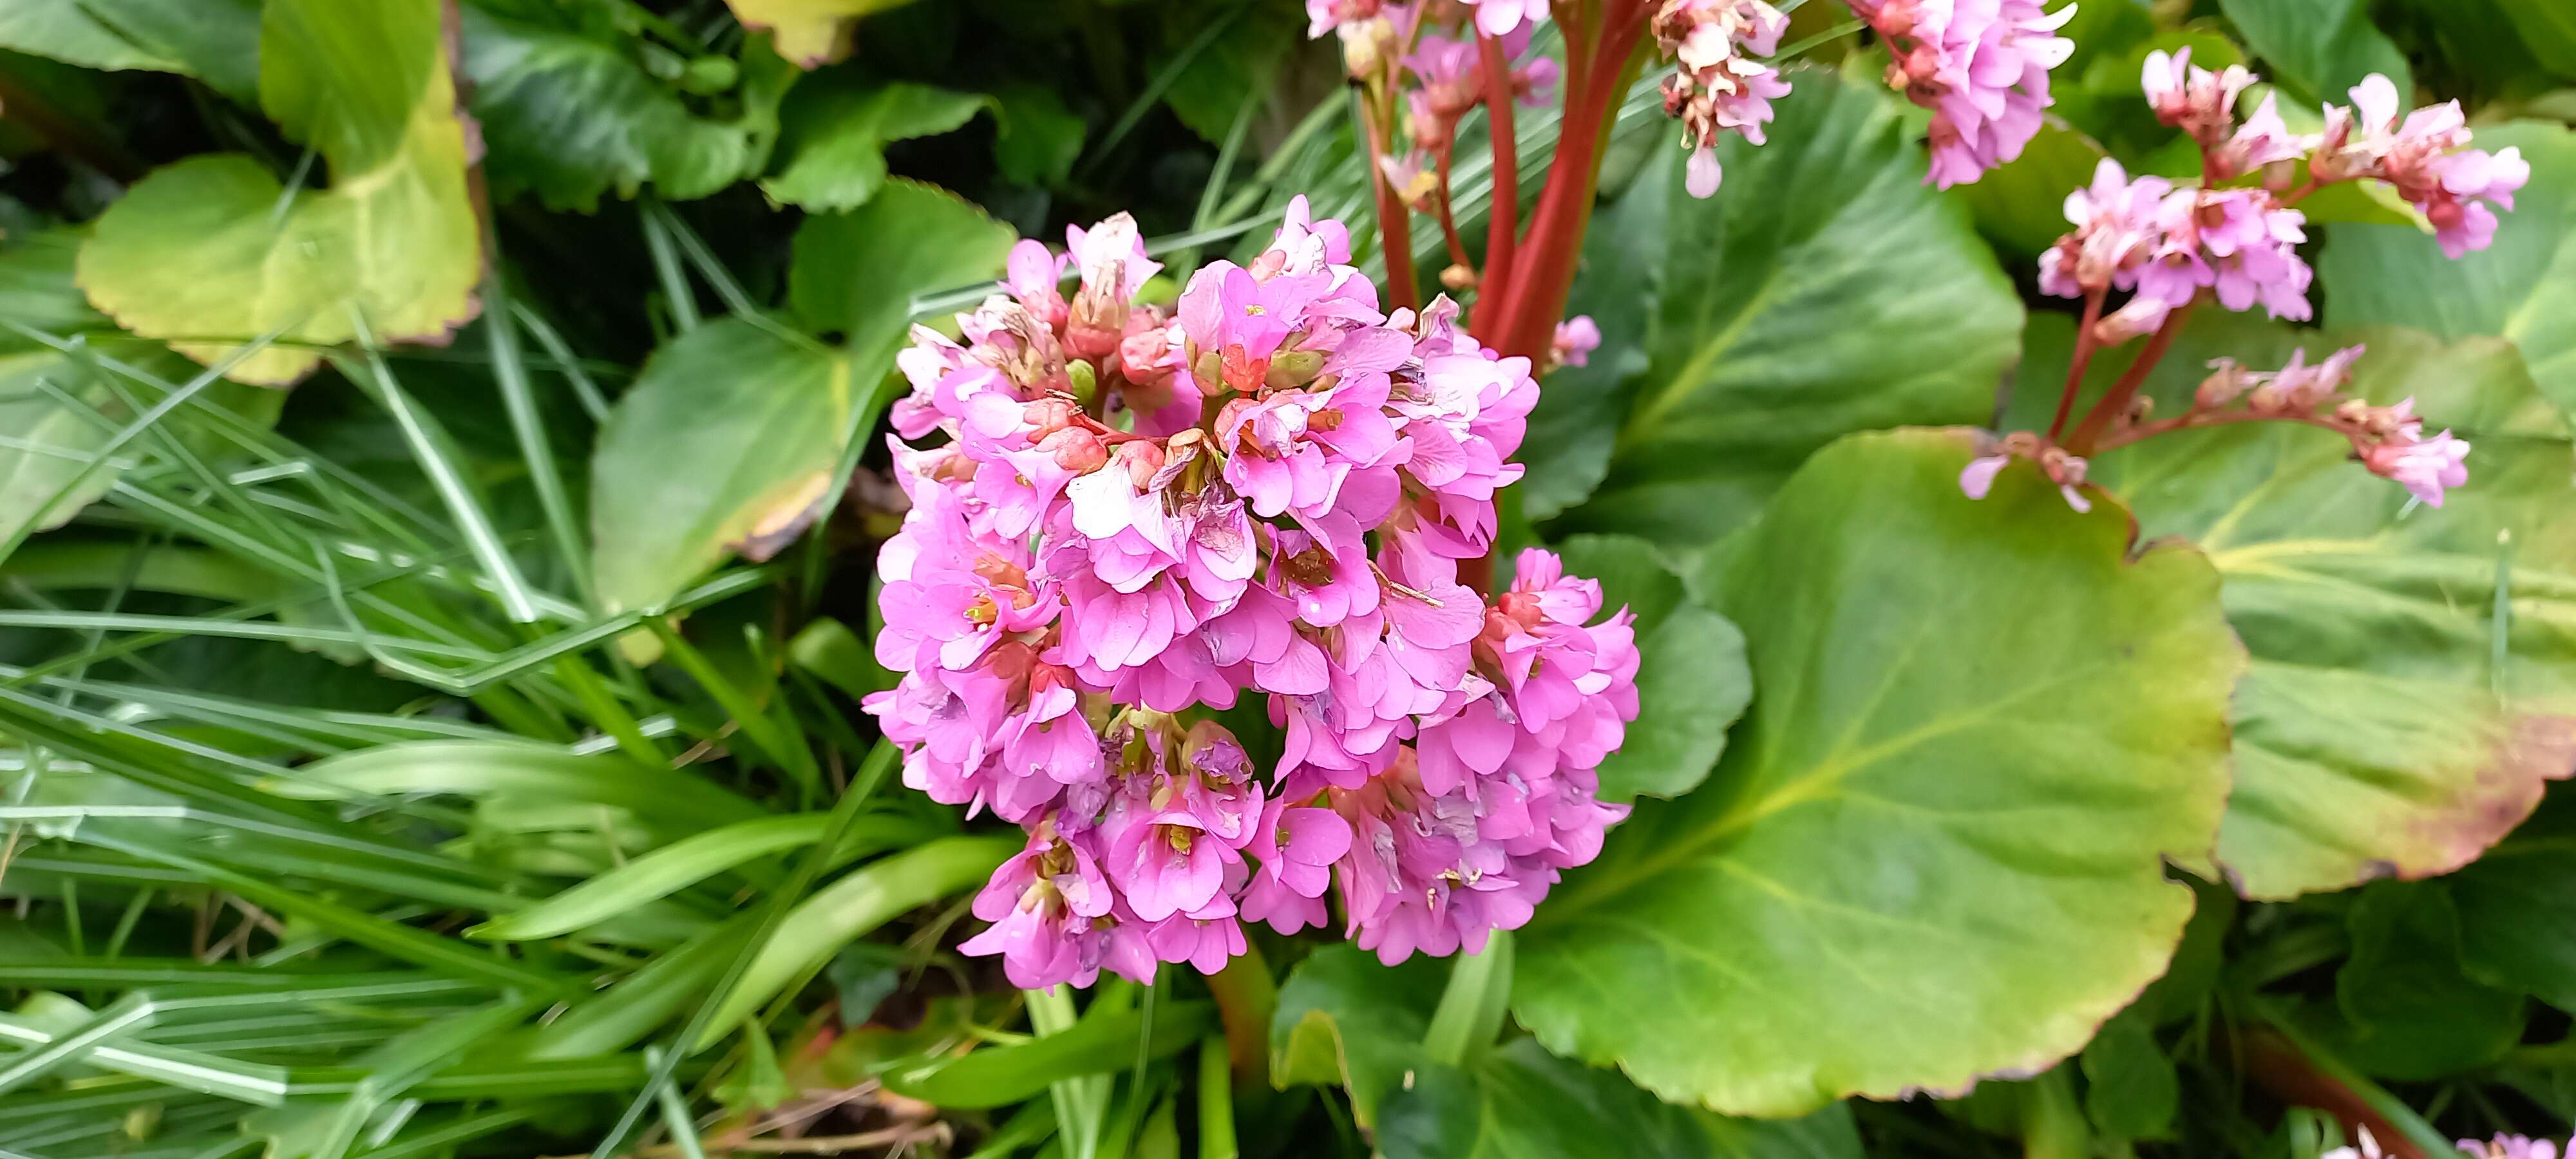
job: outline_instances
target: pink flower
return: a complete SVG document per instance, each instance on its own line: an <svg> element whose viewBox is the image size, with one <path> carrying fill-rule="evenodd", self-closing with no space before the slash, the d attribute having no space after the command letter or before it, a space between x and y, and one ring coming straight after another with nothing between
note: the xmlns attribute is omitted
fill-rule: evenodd
<svg viewBox="0 0 2576 1159"><path fill-rule="evenodd" d="M1115 894L1088 851L1056 834L1051 823L1041 822L1032 832L1028 847L998 867L973 904L974 915L993 925L958 946L967 955L1000 954L1012 985L1033 990L1068 981L1086 985L1096 975L1101 947L1094 922L1110 913Z"/></svg>
<svg viewBox="0 0 2576 1159"><path fill-rule="evenodd" d="M1306 9L1310 19L1308 35L1311 40L1337 27L1365 22L1376 18L1382 5L1382 0L1306 0Z"/></svg>
<svg viewBox="0 0 2576 1159"><path fill-rule="evenodd" d="M1130 215L1119 212L1087 231L1074 225L1067 228L1069 256L1081 276L1080 288L1069 308L1065 348L1078 358L1098 359L1117 350L1125 336L1131 298L1162 266L1148 258L1135 221Z"/></svg>
<svg viewBox="0 0 2576 1159"><path fill-rule="evenodd" d="M2513 194L2529 180L2529 166L2515 147L2493 154L2467 148L2472 137L2457 101L2415 110L2399 119L2401 96L2387 77L2374 73L2350 91L2353 108L2327 107L2325 130L2309 167L2320 182L2372 177L2389 182L2431 222L2447 255L2454 258L2490 244L2497 221L2489 203L2511 210Z"/></svg>
<svg viewBox="0 0 2576 1159"><path fill-rule="evenodd" d="M1475 23L1479 31L1488 36L1501 37L1523 27L1525 23L1533 26L1546 20L1548 16L1548 0L1465 0L1474 10Z"/></svg>
<svg viewBox="0 0 2576 1159"><path fill-rule="evenodd" d="M1588 365L1588 355L1602 344L1602 334L1594 320L1589 315L1578 315L1557 325L1552 342L1553 361L1559 365L1582 367Z"/></svg>
<svg viewBox="0 0 2576 1159"><path fill-rule="evenodd" d="M2423 503L2436 508L2443 506L2446 489L2465 485L2469 475L2464 461L2472 446L2445 430L2429 438L2420 438L2420 419L2363 455L2364 466L2374 473L2398 482Z"/></svg>
<svg viewBox="0 0 2576 1159"><path fill-rule="evenodd" d="M1650 23L1663 53L1681 66L1664 84L1665 111L1683 122L1685 146L1690 149L1686 186L1695 197L1713 196L1723 177L1714 149L1718 135L1731 129L1757 145L1765 140L1762 126L1774 118L1769 102L1791 91L1775 69L1750 57L1772 55L1788 18L1763 0L1664 0Z"/></svg>
<svg viewBox="0 0 2576 1159"><path fill-rule="evenodd" d="M2132 180L2117 162L2106 157L2099 162L2091 186L2068 195L2063 206L2064 217L2077 228L2041 256L2039 284L2043 292L2062 297L2081 297L2086 291L2137 287L2142 269L2154 261L2165 239L2160 212L2173 191L2170 181L2145 175Z"/></svg>
<svg viewBox="0 0 2576 1159"><path fill-rule="evenodd" d="M2457 1148L2475 1159L2559 1159L2560 1151L2557 1145L2546 1139L2535 1140L2525 1136L2500 1133L2485 1141L2467 1139L2457 1140Z"/></svg>
<svg viewBox="0 0 2576 1159"><path fill-rule="evenodd" d="M1242 900L1242 918L1252 921L1267 921L1282 935L1325 924L1327 910L1322 900L1331 883L1331 867L1349 853L1353 834L1347 821L1328 808L1307 806L1291 807L1284 798L1269 805L1250 850L1261 864Z"/></svg>
<svg viewBox="0 0 2576 1159"><path fill-rule="evenodd" d="M2053 33L2075 14L2071 3L2052 15L2043 11L2040 0L1851 0L1853 9L1888 41L1894 53L1887 80L1916 104L1935 111L1929 134L1933 156L1926 182L1944 186L1975 181L1985 170L2017 157L2042 124L2042 110L2052 104L2047 73L2070 57L2074 43Z"/></svg>
<svg viewBox="0 0 2576 1159"><path fill-rule="evenodd" d="M1999 450L1973 459L1961 473L1959 483L1962 492L1972 500L1982 500L1989 494L1994 480L2015 458L2026 458L2038 464L2051 481L2058 485L2061 495L2070 508L2079 513L2090 513L2090 503L2080 490L2085 481L2087 461L2055 447L2038 445L2035 437L2027 434L2016 434L2005 441Z"/></svg>
<svg viewBox="0 0 2576 1159"><path fill-rule="evenodd" d="M1200 818L1185 810L1163 810L1130 821L1110 838L1109 875L1140 919L1155 923L1179 913L1208 917L1231 916L1233 908L1223 895L1227 871L1242 864L1235 849L1208 834Z"/></svg>

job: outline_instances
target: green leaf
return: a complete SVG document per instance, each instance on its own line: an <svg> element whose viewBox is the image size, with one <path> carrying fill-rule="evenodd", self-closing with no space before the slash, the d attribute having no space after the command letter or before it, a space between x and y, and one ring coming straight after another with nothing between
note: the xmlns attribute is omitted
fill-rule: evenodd
<svg viewBox="0 0 2576 1159"><path fill-rule="evenodd" d="M335 345L357 338L359 317L376 342L442 340L475 315L482 263L479 224L467 188L468 146L440 33L439 0L346 4L330 0L270 0L263 11L261 105L287 134L314 147L329 164L335 188L290 196L271 173L251 157L235 154L197 156L155 171L101 216L79 258L79 281L94 303L130 332L153 338L232 339L176 342L172 348L206 363L218 362L238 341L275 331L300 344ZM243 382L286 384L307 374L322 357L314 351L274 347L251 356L229 375Z"/></svg>
<svg viewBox="0 0 2576 1159"><path fill-rule="evenodd" d="M2520 35L2522 47L2550 70L2563 77L2576 77L2576 10L2556 0L2495 0Z"/></svg>
<svg viewBox="0 0 2576 1159"><path fill-rule="evenodd" d="M1430 1062L1415 1072L1412 1084L1387 1096L1374 1136L1385 1159L1702 1159L1719 1154L1705 1129L1685 1110L1659 1101L1612 1071L1589 1068L1551 1055L1534 1040L1524 1038L1488 1055L1469 1070Z"/></svg>
<svg viewBox="0 0 2576 1159"><path fill-rule="evenodd" d="M944 133L957 129L991 103L989 98L906 82L874 83L845 67L800 85L784 106L779 171L761 184L772 199L817 212L853 209L873 197L889 175L883 149L891 142Z"/></svg>
<svg viewBox="0 0 2576 1159"><path fill-rule="evenodd" d="M2370 22L2365 0L2220 0L2220 7L2270 73L2306 105L2349 103L2346 91L2374 72L2388 77L2402 96L2414 92L2412 75L2403 53Z"/></svg>
<svg viewBox="0 0 2576 1159"><path fill-rule="evenodd" d="M183 72L185 68L174 58L137 42L94 13L80 0L19 0L0 10L0 47L95 69Z"/></svg>
<svg viewBox="0 0 2576 1159"><path fill-rule="evenodd" d="M1728 184L1706 202L1672 191L1672 222L1663 244L1686 258L1669 269L1648 341L1653 366L1624 419L1606 481L1587 503L1561 519L1575 529L1633 532L1675 549L1694 549L1748 519L1810 453L1848 431L1909 424L1985 421L2022 324L2022 310L1961 206L1922 184L1926 161L1885 97L1815 72L1800 72L1800 100L1782 103L1774 146L1756 148L1731 138L1721 150Z"/></svg>
<svg viewBox="0 0 2576 1159"><path fill-rule="evenodd" d="M2166 1138L2179 1104L2179 1081L2174 1065L2156 1041L2148 1021L2134 1008L2108 1022L2081 1054L2081 1068L2086 1081L2084 1103L2087 1116L2101 1133L2115 1138L2132 1140Z"/></svg>
<svg viewBox="0 0 2576 1159"><path fill-rule="evenodd" d="M2236 781L2217 854L2244 895L2265 900L2348 887L2377 877L2438 875L2468 863L2532 810L2546 781L2576 768L2576 646L2562 629L2576 597L2576 530L2562 517L2571 496L2569 433L2503 342L2483 338L2451 344L2393 328L2348 336L2369 342L2350 390L2380 404L2411 396L2434 427L2450 426L2475 444L2470 480L2440 510L2412 505L2404 490L2351 464L2349 444L2327 433L2288 424L2246 424L2163 436L2099 458L2094 478L2135 505L2145 535L2179 535L2200 544L2224 577L2228 617L2254 658L2234 703ZM2506 623L2494 621L2498 584L2510 585ZM2279 365L2276 352L2248 365Z"/></svg>
<svg viewBox="0 0 2576 1159"><path fill-rule="evenodd" d="M1702 1113L1702 1126L1709 1132L1719 1159L1862 1159L1865 1153L1849 1106L1838 1103L1800 1119L1786 1120L1732 1118Z"/></svg>
<svg viewBox="0 0 2576 1159"><path fill-rule="evenodd" d="M2108 155L2103 146L2055 115L2046 115L2040 130L2024 148L2020 156L1986 173L1977 182L1951 187L1948 195L1967 204L1981 232L2020 257L2037 256L2070 229L2062 211L2067 195L2090 185L2099 162Z"/></svg>
<svg viewBox="0 0 2576 1159"><path fill-rule="evenodd" d="M138 69L196 76L224 95L247 104L256 100L259 0L19 0L0 12L0 47L108 71Z"/></svg>
<svg viewBox="0 0 2576 1159"><path fill-rule="evenodd" d="M1271 1078L1282 1089L1297 1085L1339 1085L1348 1088L1355 1117L1362 1126L1374 1124L1380 1100L1400 1086L1405 1071L1422 1060L1421 1042L1450 973L1443 962L1420 955L1390 968L1354 945L1338 943L1319 948L1298 964L1279 990L1270 1032Z"/></svg>
<svg viewBox="0 0 2576 1159"><path fill-rule="evenodd" d="M796 666L825 680L855 700L874 692L892 688L896 682L894 675L877 662L869 644L835 618L817 617L789 642L788 657Z"/></svg>
<svg viewBox="0 0 2576 1159"><path fill-rule="evenodd" d="M1008 857L1020 851L1024 843L1017 835L942 837L862 866L799 901L776 933L756 954L731 992L724 996L697 1047L702 1048L731 1031L741 1020L792 983L821 969L842 947L909 910L981 884Z"/></svg>
<svg viewBox="0 0 2576 1159"><path fill-rule="evenodd" d="M592 464L592 526L597 584L608 611L655 607L734 552L765 560L812 522L832 480L853 415L878 389L883 370L862 379L849 355L788 336L777 326L734 316L683 333L656 353L604 423Z"/></svg>
<svg viewBox="0 0 2576 1159"><path fill-rule="evenodd" d="M2518 147L2534 171L2511 212L2499 211L2500 224L2492 246L2454 261L2445 257L2435 239L2415 230L2379 225L2328 225L2316 269L2329 326L2400 325L2419 327L2444 337L2500 335L2519 347L2542 391L2561 408L2576 415L2576 131L2532 122L2479 130L2475 145L2493 151Z"/></svg>
<svg viewBox="0 0 2576 1159"><path fill-rule="evenodd" d="M2469 975L2489 985L2528 994L2561 1009L2576 1009L2576 796L2555 793L2507 839L2443 881L2458 913L2462 964Z"/></svg>
<svg viewBox="0 0 2576 1159"><path fill-rule="evenodd" d="M1055 1080L1121 1072L1136 1065L1140 1054L1150 1059L1169 1056L1194 1043L1214 1022L1214 1006L1203 1001L1159 1005L1149 1024L1140 1010L1093 1010L1069 1029L1008 1046L987 1048L921 1064L894 1068L882 1076L887 1090L946 1108L1000 1107L1042 1094Z"/></svg>
<svg viewBox="0 0 2576 1159"><path fill-rule="evenodd" d="M1515 1013L1554 1050L1617 1064L1650 1090L1734 1114L1795 1115L1845 1096L1960 1090L1982 1075L2038 1069L2074 1051L2166 966L2193 906L2190 890L2163 877L2162 858L2207 850L2226 795L2226 699L2243 657L2219 615L2216 575L2196 552L2173 544L2136 549L2126 514L2104 496L2080 516L2032 469L2006 470L1986 501L1966 500L1956 482L1973 451L1963 432L1906 431L1846 438L1815 457L1783 487L1722 580L1717 604L1744 628L1759 696L1706 785L1675 802L1641 801L1593 865L1571 872L1521 935Z"/></svg>
<svg viewBox="0 0 2576 1159"><path fill-rule="evenodd" d="M463 9L464 67L472 111L482 125L489 152L484 164L499 197L530 191L549 207L590 211L604 192L631 198L649 181L663 197L682 200L703 197L762 171L780 131L780 103L798 74L757 36L744 41L731 117L699 117L677 90L648 74L634 61L635 41L612 27L584 27L559 10L560 24L515 18L468 6Z"/></svg>
<svg viewBox="0 0 2576 1159"><path fill-rule="evenodd" d="M1230 6L1242 15L1232 16L1227 5L1179 4L1165 8L1163 53L1169 61L1199 41L1213 19L1231 21L1181 66L1162 96L1165 104L1185 126L1212 145L1222 141L1246 102L1269 88L1289 47L1303 41L1302 16L1293 6L1248 0Z"/></svg>
<svg viewBox="0 0 2576 1159"><path fill-rule="evenodd" d="M519 941L553 937L612 919L637 907L758 859L812 845L824 836L829 819L824 813L809 813L745 820L695 834L626 863L524 909L504 914L466 931L467 936L492 941ZM922 839L936 831L917 821L892 817L861 817L844 843L844 851L852 855Z"/></svg>
<svg viewBox="0 0 2576 1159"><path fill-rule="evenodd" d="M1001 90L992 98L997 125L992 151L995 163L1005 180L1022 185L1050 186L1065 182L1082 151L1088 124L1049 87L1021 84Z"/></svg>
<svg viewBox="0 0 2576 1159"><path fill-rule="evenodd" d="M778 54L807 71L845 57L851 48L854 24L865 16L909 4L914 0L725 0L740 22L750 29L770 31Z"/></svg>
<svg viewBox="0 0 2576 1159"><path fill-rule="evenodd" d="M282 796L331 798L353 796L443 794L539 801L555 800L628 809L690 832L764 815L758 807L707 779L688 772L642 765L617 753L580 754L525 741L417 741L355 750L307 764L261 786Z"/></svg>
<svg viewBox="0 0 2576 1159"><path fill-rule="evenodd" d="M30 522L39 530L59 526L110 489L121 473L115 463L152 457L153 440L132 441L111 457L111 464L83 475L89 459L136 417L94 361L0 332L0 542L9 541ZM58 336L110 328L108 322L90 309L72 280L80 234L58 231L27 238L0 252L0 317ZM283 398L277 392L219 382L199 396L263 427L275 422ZM110 338L89 343L93 351L171 378L187 378L187 364L152 343ZM189 449L203 453L219 449L194 423L169 421ZM77 477L83 482L48 510L36 510ZM79 405L44 390L49 385Z"/></svg>
<svg viewBox="0 0 2576 1159"><path fill-rule="evenodd" d="M1727 619L1705 608L1684 603L1683 584L1649 542L1630 536L1577 535L1558 546L1569 573L1601 581L1607 609L1625 606L1635 613L1641 665L1637 678L1641 714L1628 728L1623 745L1602 764L1600 796L1606 801L1629 802L1641 794L1673 798L1699 785L1724 749L1727 730L1742 713L1753 691L1741 633Z"/></svg>
<svg viewBox="0 0 2576 1159"><path fill-rule="evenodd" d="M2497 1060L2522 1037L2525 1005L2518 994L2485 986L2464 974L2458 954L2459 921L2448 896L2437 886L2389 882L2365 889L2346 918L2352 941L2352 954L2336 974L2334 1003L2303 1008L2301 1024L2341 1060L2377 1077L2406 1080L2428 1080Z"/></svg>
<svg viewBox="0 0 2576 1159"><path fill-rule="evenodd" d="M840 333L852 353L889 359L910 326L912 295L955 288L998 275L1016 238L1010 228L954 195L929 185L891 178L874 198L856 212L809 215L795 236L789 282L791 303L798 316L814 331Z"/></svg>

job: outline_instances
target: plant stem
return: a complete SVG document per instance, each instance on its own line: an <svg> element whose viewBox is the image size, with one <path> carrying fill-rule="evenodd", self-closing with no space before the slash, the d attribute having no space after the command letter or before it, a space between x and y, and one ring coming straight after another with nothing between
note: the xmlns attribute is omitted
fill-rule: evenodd
<svg viewBox="0 0 2576 1159"><path fill-rule="evenodd" d="M1485 284L1509 285L1513 275L1515 236L1519 225L1517 149L1510 64L1498 40L1479 31L1478 41L1488 115L1492 170L1492 200L1489 208L1488 241L1485 256ZM1480 313L1485 297L1480 290L1478 302Z"/></svg>
<svg viewBox="0 0 2576 1159"><path fill-rule="evenodd" d="M1388 128L1374 101L1356 93L1369 147L1368 165L1380 228L1387 279L1388 303L1391 308L1417 309L1419 302L1417 281L1412 259L1408 210L1382 165L1388 154Z"/></svg>
<svg viewBox="0 0 2576 1159"><path fill-rule="evenodd" d="M1562 136L1526 240L1518 247L1525 257L1514 271L1499 309L1476 318L1475 336L1504 354L1539 358L1545 350L1564 306L1589 219L1607 138L1606 127L1636 70L1632 55L1647 25L1642 0L1608 0L1602 31L1584 70L1586 83L1580 91L1569 90Z"/></svg>
<svg viewBox="0 0 2576 1159"><path fill-rule="evenodd" d="M2349 1124L2368 1128L2390 1159L2426 1159L2454 1153L2451 1144L2396 1097L2323 1051L2280 1020L2258 1015L2259 1023L2239 1028L2249 1076L2284 1102L2326 1110Z"/></svg>
<svg viewBox="0 0 2576 1159"><path fill-rule="evenodd" d="M2124 413L2147 376L2168 350L2197 303L2196 299L2172 312L2148 342L2138 357L2107 394L2092 407L2065 445L2069 451L2079 455L2090 454L2094 444L2115 420Z"/></svg>
<svg viewBox="0 0 2576 1159"><path fill-rule="evenodd" d="M2049 441L2055 442L2062 432L2090 362L2100 346L2094 331L2101 315L2106 289L2096 288L2087 293L2076 345L2058 406L2048 432Z"/></svg>
<svg viewBox="0 0 2576 1159"><path fill-rule="evenodd" d="M2354 432L2330 416L2311 413L2273 413L2244 410L2196 410L2170 419L2116 430L2104 436L2094 447L2095 452L2107 451L2177 430L2259 421L2282 421L2299 423L2335 432L2353 441L2357 455L2363 448Z"/></svg>
<svg viewBox="0 0 2576 1159"><path fill-rule="evenodd" d="M1436 162L1436 215L1453 262L1457 266L1473 271L1475 267L1463 244L1463 240L1455 224L1452 202L1451 179L1453 149L1445 145L1439 152ZM1490 283L1486 277L1479 277L1480 299L1481 288Z"/></svg>
<svg viewBox="0 0 2576 1159"><path fill-rule="evenodd" d="M1271 1018L1277 1001L1276 985L1257 945L1247 944L1247 951L1206 981L1216 1002L1227 1041L1229 1060L1238 1090L1266 1090L1269 1084L1268 1047Z"/></svg>

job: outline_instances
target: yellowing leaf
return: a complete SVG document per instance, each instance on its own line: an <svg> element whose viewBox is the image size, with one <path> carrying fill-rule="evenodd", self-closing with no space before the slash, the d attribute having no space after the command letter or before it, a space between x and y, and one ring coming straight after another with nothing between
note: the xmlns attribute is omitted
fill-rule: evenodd
<svg viewBox="0 0 2576 1159"><path fill-rule="evenodd" d="M747 28L771 30L778 54L808 70L842 58L850 51L854 23L861 17L907 4L913 0L726 0L736 16Z"/></svg>
<svg viewBox="0 0 2576 1159"><path fill-rule="evenodd" d="M285 129L317 149L329 165L332 189L289 194L263 166L242 154L199 156L157 170L102 216L79 258L79 282L94 304L135 334L170 340L178 351L211 364L248 339L278 330L282 343L254 355L230 373L240 381L284 386L306 375L321 357L308 347L342 344L358 337L360 320L376 342L440 341L476 314L481 261L479 226L466 181L470 155L441 38L439 0L392 0L353 6L320 0L274 0L264 9L261 104Z"/></svg>

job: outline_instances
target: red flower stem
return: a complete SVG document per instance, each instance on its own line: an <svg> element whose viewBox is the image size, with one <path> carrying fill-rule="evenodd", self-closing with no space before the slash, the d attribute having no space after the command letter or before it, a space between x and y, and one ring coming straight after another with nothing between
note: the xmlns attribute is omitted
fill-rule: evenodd
<svg viewBox="0 0 2576 1159"><path fill-rule="evenodd" d="M2192 429L2246 422L2271 421L2293 422L2335 432L2353 443L2356 455L2362 453L2365 447L2360 434L2334 416L2311 413L2264 412L2239 409L2224 410L2195 410L2174 418L2117 429L2104 436L2094 448L2095 452L2104 452L2177 430Z"/></svg>
<svg viewBox="0 0 2576 1159"><path fill-rule="evenodd" d="M1587 55L1583 88L1569 88L1563 133L1533 220L1497 310L1481 311L1472 330L1478 338L1504 354L1540 358L1548 347L1565 302L1593 206L1609 121L1635 69L1631 57L1647 25L1642 0L1610 0L1596 50Z"/></svg>
<svg viewBox="0 0 2576 1159"><path fill-rule="evenodd" d="M1388 126L1375 101L1360 99L1368 139L1370 171L1380 229L1382 250L1387 276L1390 307L1412 309L1419 306L1418 285L1412 259L1408 209L1381 164L1387 155Z"/></svg>
<svg viewBox="0 0 2576 1159"><path fill-rule="evenodd" d="M2072 405L2091 361L2100 346L2094 332L2101 315L2106 289L2097 288L2088 292L2068 375L2053 419L2047 433L2051 443L2057 440L2070 416Z"/></svg>
<svg viewBox="0 0 2576 1159"><path fill-rule="evenodd" d="M1473 272L1475 268L1455 224L1451 190L1451 173L1455 138L1440 149L1436 158L1436 172L1437 180L1435 209L1453 264Z"/></svg>
<svg viewBox="0 0 2576 1159"><path fill-rule="evenodd" d="M2063 445L2076 455L2087 455L2112 422L2125 412L2147 376L2166 353L2197 303L2197 299L2173 311L2148 341L2143 351L2107 394L2090 409L2079 426Z"/></svg>
<svg viewBox="0 0 2576 1159"><path fill-rule="evenodd" d="M1480 31L1477 36L1488 117L1492 168L1492 194L1484 269L1486 283L1509 285L1514 267L1514 238L1519 227L1517 149L1510 66L1499 40ZM1485 299L1479 294L1479 313ZM1444 197L1446 188L1444 164Z"/></svg>

